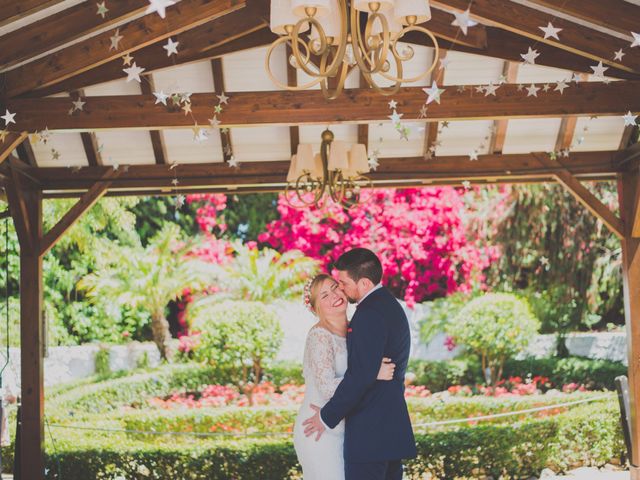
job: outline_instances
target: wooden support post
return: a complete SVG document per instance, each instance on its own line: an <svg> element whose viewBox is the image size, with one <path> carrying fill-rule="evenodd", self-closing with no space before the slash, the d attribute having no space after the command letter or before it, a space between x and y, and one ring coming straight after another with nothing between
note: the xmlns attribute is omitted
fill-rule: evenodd
<svg viewBox="0 0 640 480"><path fill-rule="evenodd" d="M621 242L623 258L623 289L627 338L628 362L628 377L630 401L631 431L631 441L632 445L630 465L631 480L640 480L640 325L640 239L632 237L632 226L636 200L639 192L638 184L639 180L638 170L631 172L626 172L618 175L618 185L621 215L625 224L624 235Z"/></svg>
<svg viewBox="0 0 640 480"><path fill-rule="evenodd" d="M39 186L26 177L22 177L19 186L13 181L7 186L11 212L17 227L20 224L27 227L24 231L28 237L28 241L20 237L20 275L21 341L21 402L20 471L22 480L44 480L44 399L43 376L43 332L42 315L43 295L42 258L39 252L39 245L42 233L42 192ZM16 205L15 199L20 199L20 205Z"/></svg>

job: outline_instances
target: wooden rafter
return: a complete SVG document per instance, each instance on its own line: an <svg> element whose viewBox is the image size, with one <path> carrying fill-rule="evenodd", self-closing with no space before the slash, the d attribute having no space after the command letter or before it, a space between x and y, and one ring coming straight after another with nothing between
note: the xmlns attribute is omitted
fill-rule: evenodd
<svg viewBox="0 0 640 480"><path fill-rule="evenodd" d="M432 9L432 18L426 23L423 26L430 30L438 39L475 49L481 49L487 47L487 37L485 27L481 25L468 31L467 35L461 35L458 27L451 24L456 19L453 14L440 10ZM432 44L425 35L417 32L409 32L403 39L410 43L415 42L423 44Z"/></svg>
<svg viewBox="0 0 640 480"><path fill-rule="evenodd" d="M494 127L489 148L489 153L502 153L504 146L508 125L508 119L494 120ZM511 84L516 82L519 66L521 64L515 62L505 61L503 68L503 73L506 83Z"/></svg>
<svg viewBox="0 0 640 480"><path fill-rule="evenodd" d="M467 86L465 91L458 91L457 86L447 86L440 104L433 102L429 107L429 118L433 121L467 119L540 118L560 116L618 115L627 110L640 111L640 97L636 94L640 82L625 81L606 84L599 82L586 82L568 89L562 95L558 92L549 92L544 98L528 96L514 85L502 85L499 95L486 97L471 94L474 86ZM350 89L333 101L326 100L320 91L310 90L297 92L277 91L229 93L230 99L223 118L223 126L230 127L257 125L279 125L377 122L388 118L388 99L369 89ZM20 115L21 127L29 131L52 130L146 129L189 128L193 127L193 119L156 104L154 95L87 96L87 103L80 115L68 115L68 98L27 99L8 99L8 108ZM425 101L424 91L419 87L402 88L394 97L406 120L418 120L420 107ZM199 125L206 125L212 113L211 93L198 93L191 96L193 117Z"/></svg>
<svg viewBox="0 0 640 480"><path fill-rule="evenodd" d="M98 140L95 132L89 131L80 132L81 139L88 164L91 166L102 166L103 164L101 149L98 143ZM84 90L79 90L71 97L79 99L85 97Z"/></svg>
<svg viewBox="0 0 640 480"><path fill-rule="evenodd" d="M554 151L559 151L568 149L572 146L578 119L577 117L563 117L559 128ZM582 81L587 81L587 76L585 73L580 75Z"/></svg>
<svg viewBox="0 0 640 480"><path fill-rule="evenodd" d="M28 209L28 201L25 195L25 189L22 182L31 183L31 177L24 178L22 172L22 166L20 161L14 157L9 157L10 171L10 181L5 183L5 187L16 231L21 247L32 253L35 247L34 240L34 230L35 226L31 225Z"/></svg>
<svg viewBox="0 0 640 480"><path fill-rule="evenodd" d="M364 145L368 150L369 140L369 123L359 123L358 126L358 143ZM362 74L359 74L359 87L363 88L367 87L366 80Z"/></svg>
<svg viewBox="0 0 640 480"><path fill-rule="evenodd" d="M621 138L620 143L619 150L624 150L631 146L637 140L638 128L636 125L627 125L624 129Z"/></svg>
<svg viewBox="0 0 640 480"><path fill-rule="evenodd" d="M155 163L160 165L169 163L168 160L168 156L162 131L158 130L150 130L149 133L154 154ZM146 95L152 94L155 88L153 76L149 75L146 79L149 81L140 83L142 93Z"/></svg>
<svg viewBox="0 0 640 480"><path fill-rule="evenodd" d="M2 26L25 17L34 13L62 2L63 0L2 0L0 3L0 26Z"/></svg>
<svg viewBox="0 0 640 480"><path fill-rule="evenodd" d="M215 89L216 93L222 95L225 91L225 87L223 67L221 58L216 58L211 61L212 71ZM228 163L233 155L233 151L231 135L231 131L227 129L224 131L220 127L219 132L224 162ZM223 109L227 107L226 105L222 105Z"/></svg>
<svg viewBox="0 0 640 480"><path fill-rule="evenodd" d="M624 34L629 35L631 31L636 31L638 27L637 20L640 16L640 7L624 0L581 0L578 2L574 2L563 0L531 0L532 2L592 23Z"/></svg>
<svg viewBox="0 0 640 480"><path fill-rule="evenodd" d="M629 41L608 35L597 30L562 19L556 18L553 23L557 27L563 29L561 33L561 42L551 37L544 40L544 34L539 27L546 26L550 19L549 14L533 8L513 2L506 2L502 0L475 0L471 7L471 17L481 22L491 24L541 43L545 43L554 47L566 50L598 62L615 66L619 69L636 72L640 72L640 58L635 57L627 59L623 62L615 61L612 52L629 47ZM432 4L439 8L453 9L457 11L465 11L469 6L469 2L465 0L433 0Z"/></svg>
<svg viewBox="0 0 640 480"><path fill-rule="evenodd" d="M536 156L543 166L554 169L554 175L558 182L562 184L576 199L580 203L585 207L607 226L610 231L620 238L624 238L624 227L622 221L601 201L574 176L565 165L563 165L558 161L551 160L546 154L537 154Z"/></svg>
<svg viewBox="0 0 640 480"><path fill-rule="evenodd" d="M399 185L404 183L414 185L418 183L432 181L461 181L466 179L482 181L496 181L500 179L551 179L556 170L563 167L556 165L542 166L534 154L511 154L507 155L482 155L479 162L469 162L468 156L442 156L425 163L423 157L407 158L381 158L378 170L369 174L376 183L393 181ZM238 186L259 185L278 189L284 185L290 161L245 162L240 170L230 169L224 163L196 164L181 164L180 187L191 188L201 186ZM67 168L56 167L43 169L30 169L29 173L36 176L45 191L86 190L100 180L110 167L83 167L70 176ZM113 182L112 189L132 189L149 188L161 190L170 186L174 173L167 165L132 165ZM567 167L570 173L581 178L610 178L616 174L613 164L614 152L577 152L572 154L571 165Z"/></svg>
<svg viewBox="0 0 640 480"><path fill-rule="evenodd" d="M24 141L20 143L16 149L19 158L26 164L30 166L37 166L37 163L33 149L28 136L24 140Z"/></svg>
<svg viewBox="0 0 640 480"><path fill-rule="evenodd" d="M148 0L119 0L108 4L109 11L104 18L97 14L96 2L84 2L64 10L9 33L3 36L0 43L12 48L0 48L0 65L4 68L27 60L103 28L122 22L144 11L148 6Z"/></svg>
<svg viewBox="0 0 640 480"><path fill-rule="evenodd" d="M27 137L27 133L25 132L20 133L14 132L8 132L5 137L0 143L0 164L6 160L9 156ZM3 135L2 131L0 129L0 135Z"/></svg>
<svg viewBox="0 0 640 480"><path fill-rule="evenodd" d="M166 18L162 19L159 15L148 15L131 21L119 27L119 33L123 36L118 49L111 49L111 37L115 34L115 30L110 30L74 44L43 58L9 71L5 74L6 96L12 97L46 86L51 85L118 58L127 53L133 53L143 48L210 21L242 7L245 3L240 0L184 0L167 10ZM144 67L142 61L139 66Z"/></svg>
<svg viewBox="0 0 640 480"><path fill-rule="evenodd" d="M44 235L40 244L40 255L46 254L56 243L69 228L105 194L112 183L112 179L117 178L120 174L122 170L115 170L112 168L103 174L101 180L95 183L67 213Z"/></svg>
<svg viewBox="0 0 640 480"><path fill-rule="evenodd" d="M232 52L265 45L273 41L277 37L264 26L268 25L262 17L259 10L252 4L177 35L174 40L180 43L178 54L169 57L161 42L140 49L133 56L144 60L145 73L152 73L162 69L203 60L207 60ZM45 96L73 90L108 81L123 78L123 62L119 57L108 62L48 87L39 89L28 96Z"/></svg>

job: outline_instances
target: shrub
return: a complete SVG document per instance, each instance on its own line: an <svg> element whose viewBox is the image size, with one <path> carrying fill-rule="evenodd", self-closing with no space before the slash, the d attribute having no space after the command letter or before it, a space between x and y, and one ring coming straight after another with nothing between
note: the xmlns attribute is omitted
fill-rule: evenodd
<svg viewBox="0 0 640 480"><path fill-rule="evenodd" d="M464 379L468 368L468 363L464 360L456 359L448 361L435 361L411 360L408 367L408 371L416 375L414 384L425 386L432 392L437 392L445 390L451 386L464 383Z"/></svg>
<svg viewBox="0 0 640 480"><path fill-rule="evenodd" d="M110 352L109 347L101 346L98 351L95 355L95 373L98 378L106 378L110 377L111 373L110 362Z"/></svg>
<svg viewBox="0 0 640 480"><path fill-rule="evenodd" d="M539 322L533 315L527 302L512 294L499 293L485 295L477 298L468 303L448 326L448 332L454 337L456 341L477 354L481 359L483 373L488 370L490 379L492 384L501 378L505 360L525 349L529 341L537 332L539 328Z"/></svg>
<svg viewBox="0 0 640 480"><path fill-rule="evenodd" d="M265 372L265 380L269 381L279 387L286 384L301 385L305 383L301 364L297 362L293 362L279 361L269 366L269 367Z"/></svg>
<svg viewBox="0 0 640 480"><path fill-rule="evenodd" d="M556 416L505 424L489 424L416 434L419 456L407 463L406 474L408 479L417 480L429 475L439 479L474 478L490 475L496 478L513 479L537 476L545 466L561 470L581 464L598 466L623 455L624 447L618 420L617 401L613 398L605 403L599 402L576 408ZM198 439L191 443L181 437L161 438L157 444L145 444L118 434L96 436L91 442L81 433L72 440L57 439L57 449L48 447L48 480L58 475L66 480L112 480L118 476L139 480L168 478L198 480L210 479L265 480L300 479L300 471L290 437L224 440ZM10 465L12 451L3 448L5 464ZM175 421L171 412L167 421Z"/></svg>
<svg viewBox="0 0 640 480"><path fill-rule="evenodd" d="M250 382L258 383L262 377L264 365L275 358L283 339L283 334L275 313L261 302L225 301L220 303L210 304L193 310L192 329L199 333L199 341L193 352L194 359L231 372L233 382L243 389Z"/></svg>

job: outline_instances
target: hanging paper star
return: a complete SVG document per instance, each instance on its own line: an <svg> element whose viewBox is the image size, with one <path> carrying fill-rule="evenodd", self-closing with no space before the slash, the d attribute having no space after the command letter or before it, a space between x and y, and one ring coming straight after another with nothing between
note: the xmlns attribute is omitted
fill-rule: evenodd
<svg viewBox="0 0 640 480"><path fill-rule="evenodd" d="M229 133L229 129L230 128L224 127L220 130L222 134L227 134Z"/></svg>
<svg viewBox="0 0 640 480"><path fill-rule="evenodd" d="M214 117L208 120L212 128L218 128L220 122L217 117L217 116L214 115Z"/></svg>
<svg viewBox="0 0 640 480"><path fill-rule="evenodd" d="M636 119L639 115L633 115L631 111L627 111L629 112L621 118L623 118L625 123L623 124L626 126L635 126L636 124Z"/></svg>
<svg viewBox="0 0 640 480"><path fill-rule="evenodd" d="M164 19L166 15L166 9L167 7L175 4L175 0L149 0L150 4L145 13L145 14L149 14L155 12L157 12L160 16L160 17Z"/></svg>
<svg viewBox="0 0 640 480"><path fill-rule="evenodd" d="M56 149L52 149L51 152L53 161L54 160L58 160L60 158L60 154Z"/></svg>
<svg viewBox="0 0 640 480"><path fill-rule="evenodd" d="M537 97L537 92L541 89L534 84L531 84L531 86L526 88L528 92L527 96L532 96Z"/></svg>
<svg viewBox="0 0 640 480"><path fill-rule="evenodd" d="M559 38L557 34L563 29L559 28L555 28L550 21L547 26L548 27L539 27L544 33L544 39L550 38L551 37L557 39L555 40L559 40Z"/></svg>
<svg viewBox="0 0 640 480"><path fill-rule="evenodd" d="M223 109L221 105L216 105L214 108L215 113L218 114L222 113L222 111Z"/></svg>
<svg viewBox="0 0 640 480"><path fill-rule="evenodd" d="M397 105L397 102L395 100L391 100L388 104L390 109L396 109Z"/></svg>
<svg viewBox="0 0 640 480"><path fill-rule="evenodd" d="M73 111L77 111L78 110L83 111L83 107L86 102L84 101L79 97L77 100L72 102L73 106Z"/></svg>
<svg viewBox="0 0 640 480"><path fill-rule="evenodd" d="M467 180L466 180L462 182L461 181L462 186L466 189L464 190L469 190L471 187L471 182Z"/></svg>
<svg viewBox="0 0 640 480"><path fill-rule="evenodd" d="M568 83L567 85L566 81L562 80L562 81L557 82L556 86L554 90L555 91L560 91L561 94L563 94L564 89L568 88Z"/></svg>
<svg viewBox="0 0 640 480"><path fill-rule="evenodd" d="M449 58L445 57L440 59L440 69L446 69L446 67L450 64L451 60Z"/></svg>
<svg viewBox="0 0 640 480"><path fill-rule="evenodd" d="M199 143L205 141L207 138L206 131L201 127L196 124L192 129L194 136L193 138L194 142Z"/></svg>
<svg viewBox="0 0 640 480"><path fill-rule="evenodd" d="M440 105L440 98L441 94L446 90L438 88L436 81L433 81L431 88L423 88L423 90L428 96L426 104L432 103L430 102L436 101Z"/></svg>
<svg viewBox="0 0 640 480"><path fill-rule="evenodd" d="M572 77L571 81L576 83L577 84L581 82L582 80L580 74L574 72Z"/></svg>
<svg viewBox="0 0 640 480"><path fill-rule="evenodd" d="M622 49L617 50L619 51L614 52L614 60L618 61L622 61L622 59L625 54Z"/></svg>
<svg viewBox="0 0 640 480"><path fill-rule="evenodd" d="M220 104L228 104L228 101L229 97L224 94L224 92L223 91L221 95L216 95L218 99Z"/></svg>
<svg viewBox="0 0 640 480"><path fill-rule="evenodd" d="M470 20L470 8L461 13L454 13L455 18L451 24L459 27L465 36L467 35L468 31L468 27L474 26L476 23Z"/></svg>
<svg viewBox="0 0 640 480"><path fill-rule="evenodd" d="M543 86L543 90L544 92L548 92L550 90L551 86L550 84L546 83Z"/></svg>
<svg viewBox="0 0 640 480"><path fill-rule="evenodd" d="M409 140L410 128L406 126L403 126L400 124L397 125L397 130L400 134L400 138L407 141Z"/></svg>
<svg viewBox="0 0 640 480"><path fill-rule="evenodd" d="M133 61L133 57L128 53L122 57L123 63L123 65L130 66L132 61Z"/></svg>
<svg viewBox="0 0 640 480"><path fill-rule="evenodd" d="M457 88L457 92L460 93L462 93L466 91L466 86L464 85L459 85Z"/></svg>
<svg viewBox="0 0 640 480"><path fill-rule="evenodd" d="M394 124L396 124L400 123L401 117L404 115L402 114L398 114L396 110L394 110L392 115L389 115L388 118L390 118Z"/></svg>
<svg viewBox="0 0 640 480"><path fill-rule="evenodd" d="M423 104L419 113L419 118L426 118L427 116L427 114L428 108L426 104Z"/></svg>
<svg viewBox="0 0 640 480"><path fill-rule="evenodd" d="M98 9L97 11L97 15L99 15L104 19L108 11L109 11L105 4L107 3L104 1L100 3L98 3L96 4Z"/></svg>
<svg viewBox="0 0 640 480"><path fill-rule="evenodd" d="M16 123L14 119L14 118L16 115L16 113L10 113L8 109L6 109L6 111L5 115L0 117L1 118L4 120L5 124L5 126L7 126L12 123Z"/></svg>
<svg viewBox="0 0 640 480"><path fill-rule="evenodd" d="M135 80L141 84L141 80L140 75L145 69L146 68L138 67L135 61L132 66L128 68L122 70L128 75L127 79L127 83L128 82L132 80Z"/></svg>
<svg viewBox="0 0 640 480"><path fill-rule="evenodd" d="M445 129L449 127L450 122L446 120L441 123L442 129Z"/></svg>
<svg viewBox="0 0 640 480"><path fill-rule="evenodd" d="M478 152L475 150L473 150L469 155L470 162L471 161L477 161L478 159Z"/></svg>
<svg viewBox="0 0 640 480"><path fill-rule="evenodd" d="M182 109L185 113L185 115L192 113L191 110L191 103L187 103L183 105Z"/></svg>
<svg viewBox="0 0 640 480"><path fill-rule="evenodd" d="M179 184L179 180L176 178L175 178L170 182L175 186L177 186Z"/></svg>
<svg viewBox="0 0 640 480"><path fill-rule="evenodd" d="M38 132L39 139L39 143L40 142L46 145L50 139L50 135L51 135L47 127L46 126L44 131L42 131Z"/></svg>
<svg viewBox="0 0 640 480"><path fill-rule="evenodd" d="M631 44L632 49L633 47L640 46L640 35L639 33L631 32L631 33L633 37L633 41Z"/></svg>
<svg viewBox="0 0 640 480"><path fill-rule="evenodd" d="M479 85L475 87L476 92L481 93L483 93L485 90L485 86L481 85Z"/></svg>
<svg viewBox="0 0 640 480"><path fill-rule="evenodd" d="M517 91L519 91L519 92L523 90L526 87L522 84L518 84L517 87Z"/></svg>
<svg viewBox="0 0 640 480"><path fill-rule="evenodd" d="M193 93L181 93L180 96L180 102L185 103L189 103L191 102L190 98L192 94Z"/></svg>
<svg viewBox="0 0 640 480"><path fill-rule="evenodd" d="M521 56L526 64L535 64L535 60L539 55L538 50L534 50L530 47L528 47L528 52L525 54L521 54Z"/></svg>
<svg viewBox="0 0 640 480"><path fill-rule="evenodd" d="M174 42L173 39L169 38L166 45L162 46L167 52L167 56L171 56L172 54L176 54L178 53L177 48L180 42Z"/></svg>
<svg viewBox="0 0 640 480"><path fill-rule="evenodd" d="M110 37L111 45L109 50L118 50L120 41L124 38L119 32L119 29L116 29L116 31L114 35Z"/></svg>
<svg viewBox="0 0 640 480"><path fill-rule="evenodd" d="M183 195L181 194L176 196L175 204L176 208L181 208L185 203L185 199L187 198Z"/></svg>
<svg viewBox="0 0 640 480"><path fill-rule="evenodd" d="M157 104L161 103L166 106L167 106L167 102L168 96L162 90L159 92L153 92L153 94L156 98L155 104Z"/></svg>
<svg viewBox="0 0 640 480"><path fill-rule="evenodd" d="M235 156L232 155L229 159L228 163L229 167L234 168L238 168L239 166L239 162L236 160Z"/></svg>
<svg viewBox="0 0 640 480"><path fill-rule="evenodd" d="M590 67L593 71L594 76L599 77L604 77L604 72L609 69L607 68L609 67L604 67L602 61L600 61L597 66L592 66Z"/></svg>
<svg viewBox="0 0 640 480"><path fill-rule="evenodd" d="M496 96L496 92L499 87L499 85L495 85L492 83L489 84L489 85L485 87L485 97L489 96L490 95Z"/></svg>

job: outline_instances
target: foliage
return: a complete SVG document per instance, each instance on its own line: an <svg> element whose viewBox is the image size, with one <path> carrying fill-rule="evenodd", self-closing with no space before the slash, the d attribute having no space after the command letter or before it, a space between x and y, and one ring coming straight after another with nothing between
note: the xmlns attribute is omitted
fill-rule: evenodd
<svg viewBox="0 0 640 480"><path fill-rule="evenodd" d="M457 359L446 361L436 361L410 360L408 371L415 375L415 379L412 383L423 386L432 392L439 392L445 390L449 387L455 385L463 384L467 373L468 365L466 361Z"/></svg>
<svg viewBox="0 0 640 480"><path fill-rule="evenodd" d="M185 288L203 288L212 278L212 271L210 265L194 257L189 255L193 247L191 243L181 242L179 228L171 224L166 224L150 241L148 247L136 246L122 246L110 241L103 241L97 245L99 254L96 271L84 277L81 282L81 286L86 289L93 298L97 298L119 307L142 308L150 314L153 339L164 359L170 356L169 344L171 338L165 314L167 303L180 297Z"/></svg>
<svg viewBox="0 0 640 480"><path fill-rule="evenodd" d="M191 203L185 202L181 207L177 208L176 203L176 198L168 196L155 196L153 197L141 197L136 205L129 207L129 211L135 215L135 230L138 234L143 245L146 245L151 238L167 223L173 223L179 226L183 234L188 237L194 236L200 231L196 219L196 209Z"/></svg>
<svg viewBox="0 0 640 480"><path fill-rule="evenodd" d="M243 244L237 241L231 245L232 260L217 269L222 292L216 295L214 301L222 297L238 300L246 300L269 303L278 300L283 300L298 297L302 294L304 282L314 275L317 270L317 262L303 255L300 251L291 250L282 254L270 248L264 248L259 250L255 244Z"/></svg>
<svg viewBox="0 0 640 480"><path fill-rule="evenodd" d="M537 308L545 332L559 331L561 335L572 330L582 330L609 323L624 324L622 313L621 251L620 243L593 214L583 207L561 186L549 184L513 186L511 190L510 208L507 213L498 223L497 233L493 239L501 246L503 254L493 266L493 284L502 289L526 289L533 293L539 292L546 300L539 306L550 310L546 313ZM601 182L590 186L593 192L615 211L617 207L616 189L613 183Z"/></svg>
<svg viewBox="0 0 640 480"><path fill-rule="evenodd" d="M329 202L320 208L298 209L291 207L282 195L278 201L279 219L269 224L266 232L259 237L260 241L282 252L297 248L308 256L322 262L327 271L342 253L354 247L368 247L377 252L381 259L384 271L384 282L397 296L405 299L410 306L417 302L440 297L458 290L470 290L474 284L482 285L484 271L498 254L494 248L481 246L476 238L467 238L465 226L460 214L464 207L464 194L451 187L413 189L379 189L371 191L371 198L348 210Z"/></svg>
<svg viewBox="0 0 640 480"><path fill-rule="evenodd" d="M194 308L189 313L193 319L191 323L193 331L198 337L198 343L193 352L194 359L231 372L234 383L243 388L250 382L257 383L261 380L264 367L275 358L284 336L275 313L262 303L245 301L225 301L220 303L202 305Z"/></svg>
<svg viewBox="0 0 640 480"><path fill-rule="evenodd" d="M302 365L297 362L277 361L272 364L269 367L265 372L264 379L278 386L287 384L302 385L305 383L302 370Z"/></svg>
<svg viewBox="0 0 640 480"><path fill-rule="evenodd" d="M408 479L417 480L427 474L439 479L464 478L470 479L485 475L507 479L536 477L545 466L560 470L581 465L601 465L625 453L618 418L617 401L613 397L605 403L599 402L574 408L558 415L515 422L430 430L424 434L419 428L416 435L419 456L415 459L408 461L405 474ZM163 436L149 438L115 433L108 435L59 430L56 436L56 449L48 447L48 479L59 473L67 480L90 478L104 480L116 478L155 479L167 478L260 480L265 479L300 479L300 471L289 435L254 439L202 438L191 440L185 437L173 437L170 443ZM248 425L252 417L257 423L260 414L275 421L281 415L278 411L258 412L249 410L244 417L237 413L230 414L234 420ZM185 427L184 412L167 412L167 423ZM146 421L157 422L144 413L136 420L126 413L130 426L149 427ZM208 412L202 420L192 412L191 419L204 430ZM11 465L12 448L3 449L5 464ZM459 400L456 404L463 405L467 400ZM285 419L292 411L279 418Z"/></svg>
<svg viewBox="0 0 640 480"><path fill-rule="evenodd" d="M421 304L427 307L427 311L424 317L419 321L420 329L420 338L422 342L429 343L436 334L446 331L447 326L457 315L462 308L472 299L479 295L482 292L475 291L471 292L459 292L428 302Z"/></svg>
<svg viewBox="0 0 640 480"><path fill-rule="evenodd" d="M493 384L501 378L504 361L525 349L531 339L537 332L539 328L539 322L532 313L526 301L512 294L498 293L491 293L474 299L461 309L453 320L447 327L447 333L453 336L456 342L463 345L469 350L476 353L481 359L483 372L490 371L490 383Z"/></svg>
<svg viewBox="0 0 640 480"><path fill-rule="evenodd" d="M110 350L101 346L95 356L95 373L98 378L107 378L111 375L110 360Z"/></svg>

